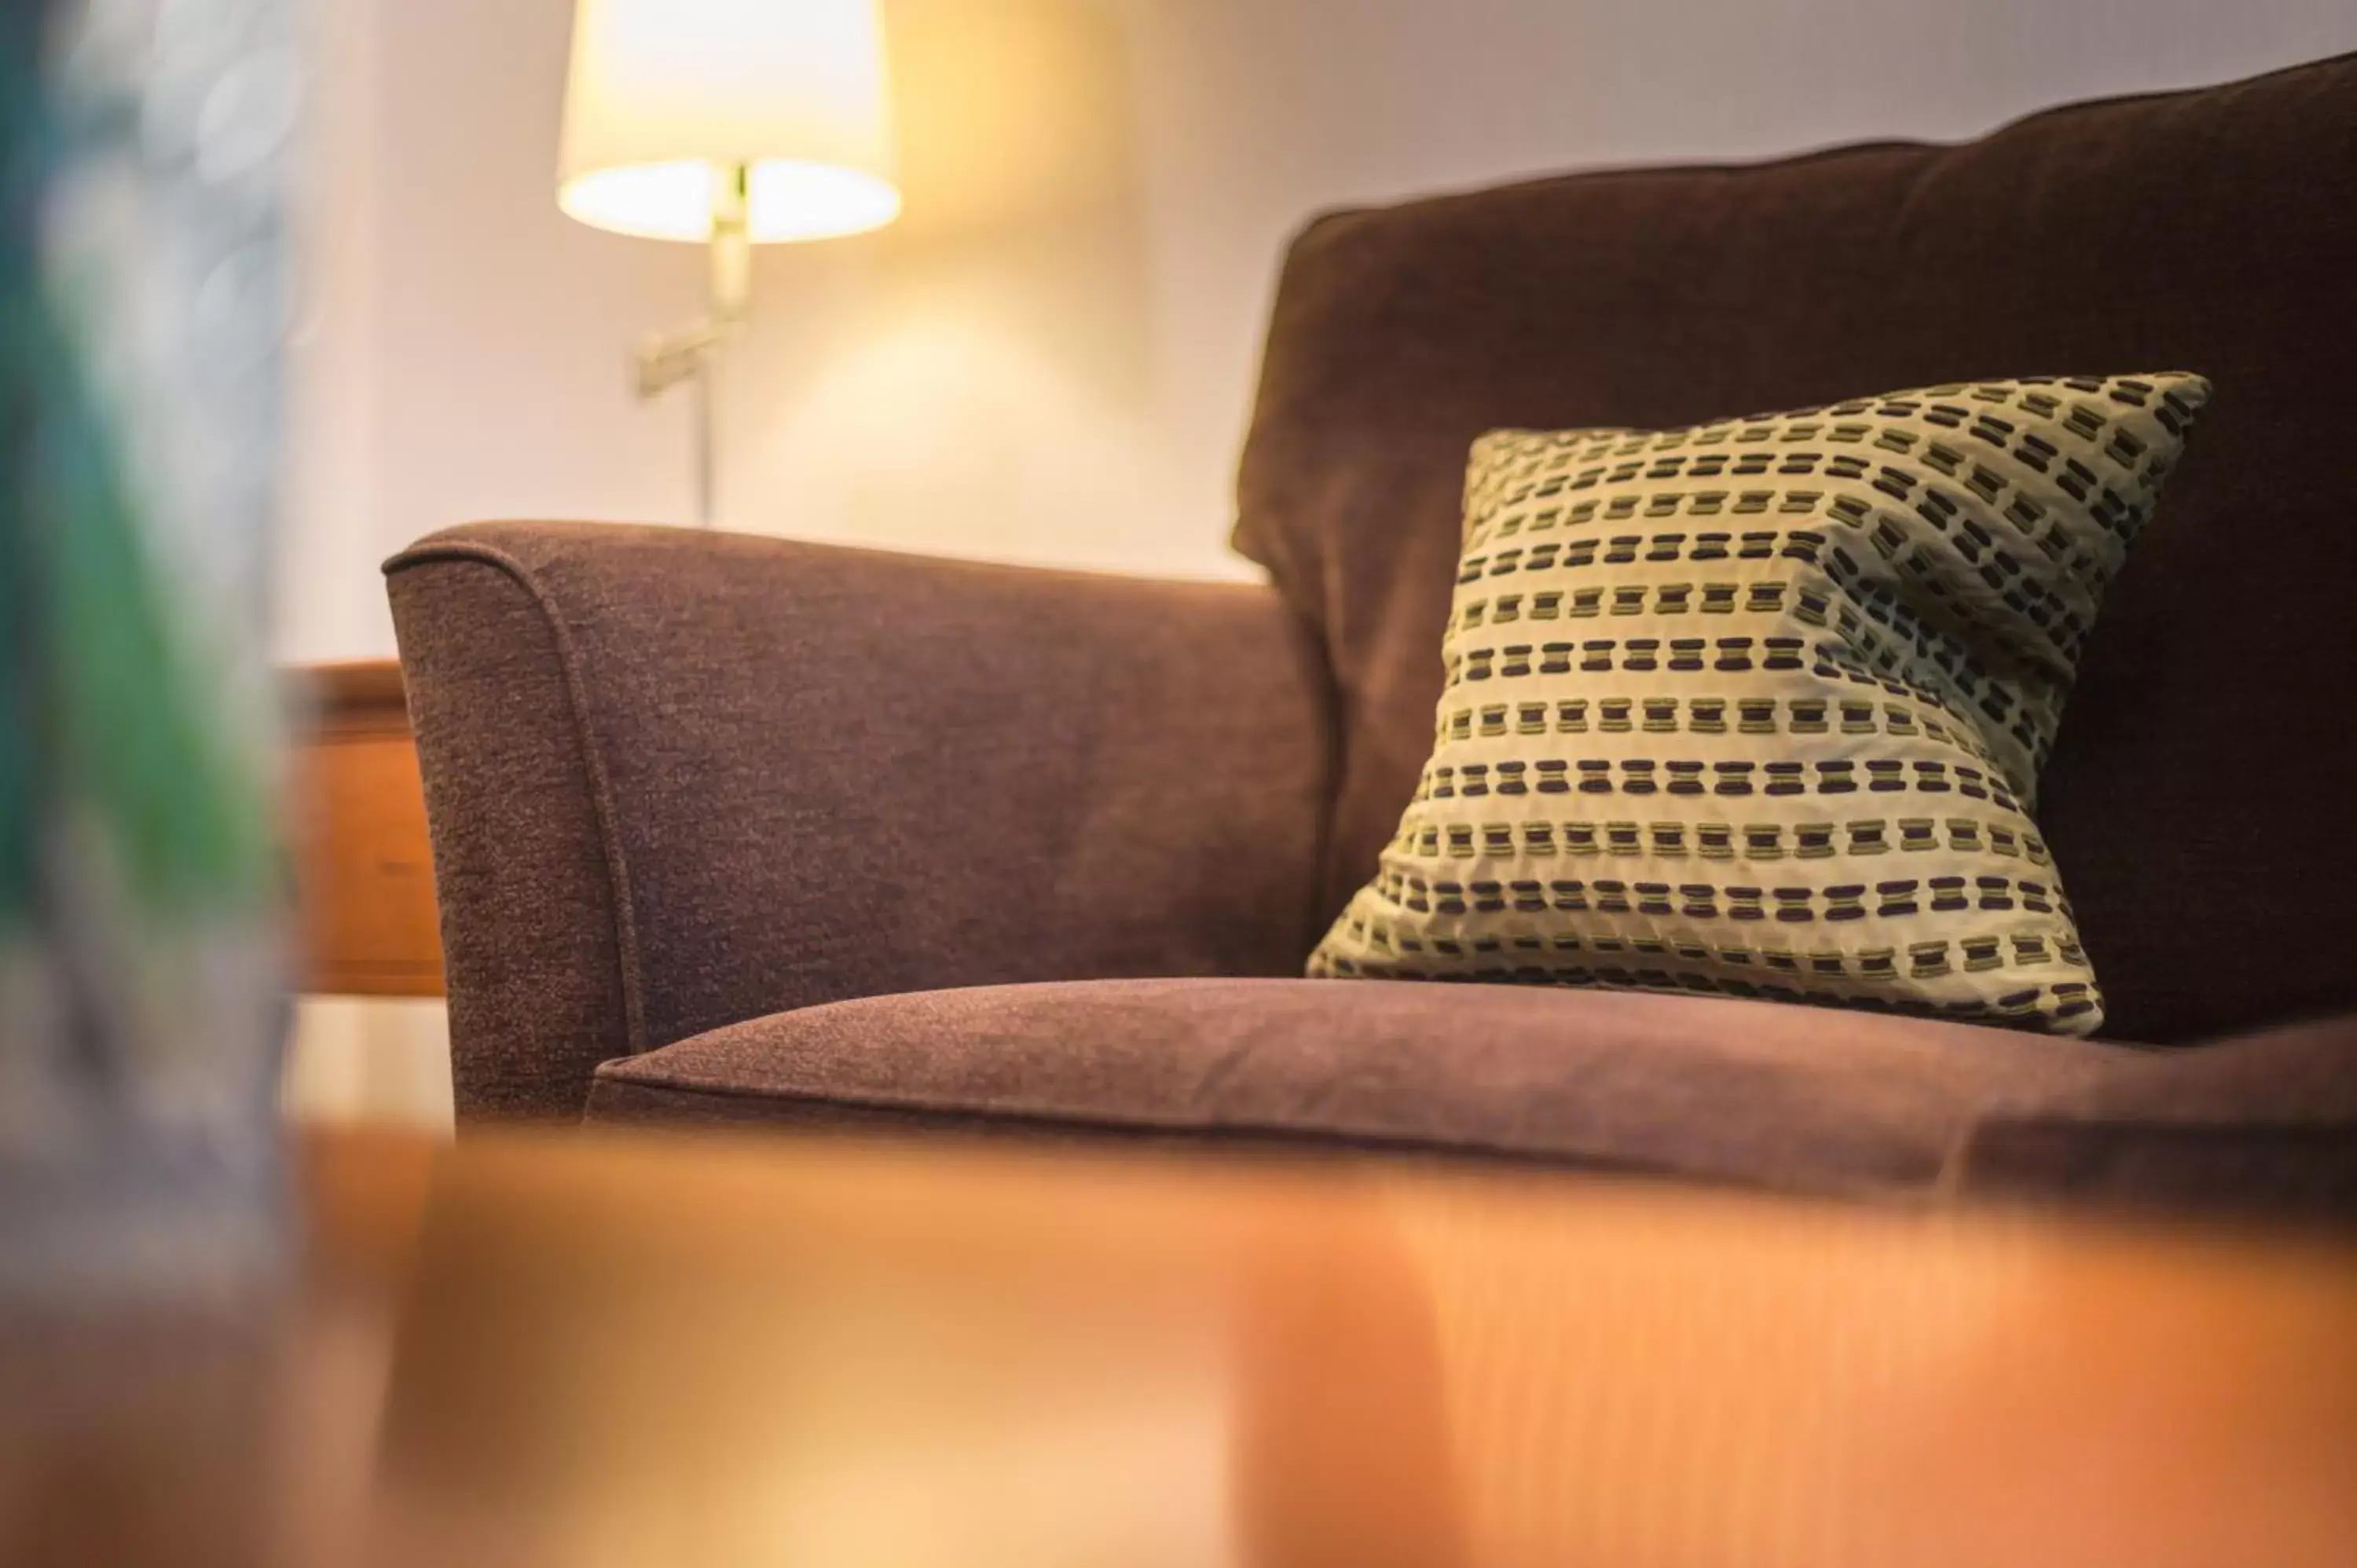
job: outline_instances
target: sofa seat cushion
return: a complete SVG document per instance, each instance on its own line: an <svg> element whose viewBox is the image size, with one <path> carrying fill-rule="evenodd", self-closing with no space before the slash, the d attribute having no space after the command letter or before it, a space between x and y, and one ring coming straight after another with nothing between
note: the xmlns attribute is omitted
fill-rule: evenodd
<svg viewBox="0 0 2357 1568"><path fill-rule="evenodd" d="M1989 1107L1959 1155L1957 1185L1969 1191L2182 1211L2199 1210L2357 1220L2357 1014L2226 1039L2185 1051L2125 1052L2094 1078L2066 1090L2006 1092Z"/></svg>
<svg viewBox="0 0 2357 1568"><path fill-rule="evenodd" d="M866 997L751 1019L599 1068L587 1111L592 1121L780 1121L827 1126L964 1126L979 1130L1156 1133L1184 1138L1278 1138L1460 1150L1825 1192L1901 1191L1932 1187L1986 1104L2087 1090L2133 1049L1973 1026L1719 998L1508 987L1267 979L1167 979L1016 984Z"/></svg>

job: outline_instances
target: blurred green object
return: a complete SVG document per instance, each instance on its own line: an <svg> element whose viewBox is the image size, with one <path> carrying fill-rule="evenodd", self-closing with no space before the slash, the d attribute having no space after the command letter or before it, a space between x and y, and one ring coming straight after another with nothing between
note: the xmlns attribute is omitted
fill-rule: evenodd
<svg viewBox="0 0 2357 1568"><path fill-rule="evenodd" d="M36 870L35 661L39 642L38 578L28 505L38 406L37 343L41 317L37 228L43 149L39 56L44 5L0 5L0 937L31 918Z"/></svg>
<svg viewBox="0 0 2357 1568"><path fill-rule="evenodd" d="M11 8L6 59L0 62L0 102L7 105L0 148L9 219L0 268L0 404L7 408L9 501L0 538L0 578L7 596L0 717L0 928L38 918L42 840L72 813L86 812L119 857L119 870L137 904L160 911L251 903L267 887L269 844L263 793L230 735L210 726L199 698L200 662L173 615L126 491L120 452L40 274L37 219L43 177L61 145L39 64L38 6Z"/></svg>
<svg viewBox="0 0 2357 1568"><path fill-rule="evenodd" d="M42 834L44 815L85 811L119 856L119 870L137 905L164 913L251 905L267 887L268 825L254 770L235 750L235 736L211 727L199 697L204 664L174 617L122 483L107 430L61 338L35 305L33 370L41 399L34 463L19 476L23 540L11 553L30 602L10 654L21 727L12 726L5 771L23 778L28 841ZM31 843L10 856L31 864Z"/></svg>
<svg viewBox="0 0 2357 1568"><path fill-rule="evenodd" d="M289 1004L281 944L264 592L274 496L285 292L283 179L301 80L285 0L0 0L0 1294L219 1294L267 1277L283 1245L276 1078Z"/></svg>

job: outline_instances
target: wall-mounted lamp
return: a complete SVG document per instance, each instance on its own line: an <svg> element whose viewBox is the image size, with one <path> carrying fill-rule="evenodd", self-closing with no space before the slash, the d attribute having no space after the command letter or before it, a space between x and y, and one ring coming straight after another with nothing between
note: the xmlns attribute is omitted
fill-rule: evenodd
<svg viewBox="0 0 2357 1568"><path fill-rule="evenodd" d="M751 244L845 236L887 224L898 214L888 87L874 0L576 0L560 160L558 205L581 222L626 234L709 244L709 309L705 319L648 341L637 357L637 391L650 398L683 380L694 380L698 517L707 526L715 520L713 357L748 312Z"/></svg>

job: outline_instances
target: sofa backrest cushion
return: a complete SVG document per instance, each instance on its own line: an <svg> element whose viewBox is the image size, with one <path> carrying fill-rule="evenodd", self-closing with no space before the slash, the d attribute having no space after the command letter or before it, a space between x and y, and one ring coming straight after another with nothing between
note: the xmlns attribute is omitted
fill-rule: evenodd
<svg viewBox="0 0 2357 1568"><path fill-rule="evenodd" d="M1663 426L1835 401L1889 387L2137 365L2198 371L2216 388L2182 466L2103 610L2045 778L2040 813L2109 998L2111 1036L2161 1044L2357 1005L2357 720L2346 708L2357 643L2357 55L2220 87L2050 110L1961 146L1868 144L1763 165L1581 174L1318 220L1294 242L1282 276L1240 483L1236 548L1261 564L1324 641L1339 692L1345 748L1326 877L1330 909L1369 876L1429 753L1469 445L1491 427Z"/></svg>

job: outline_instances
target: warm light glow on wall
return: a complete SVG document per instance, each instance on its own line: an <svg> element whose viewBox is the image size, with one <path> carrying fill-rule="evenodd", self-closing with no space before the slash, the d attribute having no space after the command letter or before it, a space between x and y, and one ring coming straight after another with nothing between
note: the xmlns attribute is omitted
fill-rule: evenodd
<svg viewBox="0 0 2357 1568"><path fill-rule="evenodd" d="M874 0L577 0L561 155L559 204L568 215L595 226L638 236L700 242L712 236L716 168L748 168L748 231L753 242L829 238L881 226L899 213L888 88Z"/></svg>

